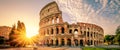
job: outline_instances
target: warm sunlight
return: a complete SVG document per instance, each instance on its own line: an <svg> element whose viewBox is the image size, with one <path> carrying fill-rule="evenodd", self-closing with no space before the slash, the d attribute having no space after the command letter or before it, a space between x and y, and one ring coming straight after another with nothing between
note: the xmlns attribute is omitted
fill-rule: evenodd
<svg viewBox="0 0 120 50"><path fill-rule="evenodd" d="M36 28L31 28L33 29L29 28L27 29L26 30L26 37L29 38L30 38L38 34L38 32Z"/></svg>

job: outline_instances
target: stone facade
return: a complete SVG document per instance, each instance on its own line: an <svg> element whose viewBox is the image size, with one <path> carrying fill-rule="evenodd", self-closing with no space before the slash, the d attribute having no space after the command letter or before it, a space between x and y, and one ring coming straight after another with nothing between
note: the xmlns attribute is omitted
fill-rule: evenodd
<svg viewBox="0 0 120 50"><path fill-rule="evenodd" d="M78 46L93 45L99 45L103 44L104 40L104 32L102 28L101 27L94 24L86 23L79 22L75 24L68 24L67 22L63 22L62 16L62 12L60 11L56 2L52 2L48 4L41 10L39 16L40 14L40 20L39 27L40 25L39 33L41 38L40 42L42 42L40 43L44 45L57 46Z"/></svg>

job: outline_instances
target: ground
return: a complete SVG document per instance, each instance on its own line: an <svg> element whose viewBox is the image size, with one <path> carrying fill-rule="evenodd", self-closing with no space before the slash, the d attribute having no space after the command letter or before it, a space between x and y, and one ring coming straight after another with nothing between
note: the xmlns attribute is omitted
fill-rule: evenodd
<svg viewBox="0 0 120 50"><path fill-rule="evenodd" d="M49 47L39 47L35 48L13 48L1 49L0 50L83 50L80 48L74 48L62 47L55 48Z"/></svg>

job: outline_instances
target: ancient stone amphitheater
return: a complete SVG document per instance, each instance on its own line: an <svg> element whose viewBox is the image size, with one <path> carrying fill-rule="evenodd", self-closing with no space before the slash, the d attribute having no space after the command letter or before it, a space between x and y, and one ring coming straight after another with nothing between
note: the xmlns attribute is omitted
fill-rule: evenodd
<svg viewBox="0 0 120 50"><path fill-rule="evenodd" d="M76 24L70 24L66 22L63 21L62 16L62 12L60 11L58 6L56 2L52 2L46 5L46 6L42 8L39 15L40 15L40 20L39 27L40 25L39 33L41 38L39 39L41 39L40 42L42 45L55 46L85 46L94 45L94 46L98 45L102 45L104 41L103 36L104 38L104 32L102 28L101 27L94 24L77 22Z"/></svg>

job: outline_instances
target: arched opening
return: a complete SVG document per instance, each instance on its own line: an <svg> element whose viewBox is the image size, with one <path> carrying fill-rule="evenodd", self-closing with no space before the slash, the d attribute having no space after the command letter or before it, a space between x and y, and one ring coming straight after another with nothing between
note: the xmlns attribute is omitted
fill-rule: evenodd
<svg viewBox="0 0 120 50"><path fill-rule="evenodd" d="M69 31L70 35L72 32L71 28Z"/></svg>
<svg viewBox="0 0 120 50"><path fill-rule="evenodd" d="M52 35L54 30L52 29L51 29L51 33Z"/></svg>
<svg viewBox="0 0 120 50"><path fill-rule="evenodd" d="M51 44L53 47L53 40L51 40Z"/></svg>
<svg viewBox="0 0 120 50"><path fill-rule="evenodd" d="M82 34L84 33L81 31L80 31L82 36Z"/></svg>
<svg viewBox="0 0 120 50"><path fill-rule="evenodd" d="M91 39L91 45L93 45L93 41Z"/></svg>
<svg viewBox="0 0 120 50"><path fill-rule="evenodd" d="M71 39L67 39L67 45L70 46L71 46Z"/></svg>
<svg viewBox="0 0 120 50"><path fill-rule="evenodd" d="M46 45L49 46L49 41L48 39Z"/></svg>
<svg viewBox="0 0 120 50"><path fill-rule="evenodd" d="M78 33L78 29L75 29L74 32L77 31Z"/></svg>
<svg viewBox="0 0 120 50"><path fill-rule="evenodd" d="M59 18L57 16L56 20L57 18L57 23L59 23Z"/></svg>
<svg viewBox="0 0 120 50"><path fill-rule="evenodd" d="M76 46L78 46L78 40L76 38L74 41Z"/></svg>
<svg viewBox="0 0 120 50"><path fill-rule="evenodd" d="M64 28L62 26L61 31L62 29L62 34L64 34Z"/></svg>
<svg viewBox="0 0 120 50"><path fill-rule="evenodd" d="M58 46L58 40L56 40L56 46Z"/></svg>
<svg viewBox="0 0 120 50"><path fill-rule="evenodd" d="M89 32L89 27L88 30Z"/></svg>
<svg viewBox="0 0 120 50"><path fill-rule="evenodd" d="M64 39L62 39L61 42L61 46L64 46Z"/></svg>
<svg viewBox="0 0 120 50"><path fill-rule="evenodd" d="M76 28L74 31L74 36L77 37L78 37L78 30Z"/></svg>
<svg viewBox="0 0 120 50"><path fill-rule="evenodd" d="M86 31L84 31L84 36L86 36Z"/></svg>
<svg viewBox="0 0 120 50"><path fill-rule="evenodd" d="M54 24L54 19L52 19L52 24Z"/></svg>
<svg viewBox="0 0 120 50"><path fill-rule="evenodd" d="M56 34L60 33L59 32L59 29L57 27L56 29Z"/></svg>
<svg viewBox="0 0 120 50"><path fill-rule="evenodd" d="M89 37L89 32L87 32L87 37Z"/></svg>
<svg viewBox="0 0 120 50"><path fill-rule="evenodd" d="M80 40L80 46L83 46L83 40Z"/></svg>
<svg viewBox="0 0 120 50"><path fill-rule="evenodd" d="M90 40L88 40L87 43L87 45L90 45Z"/></svg>

